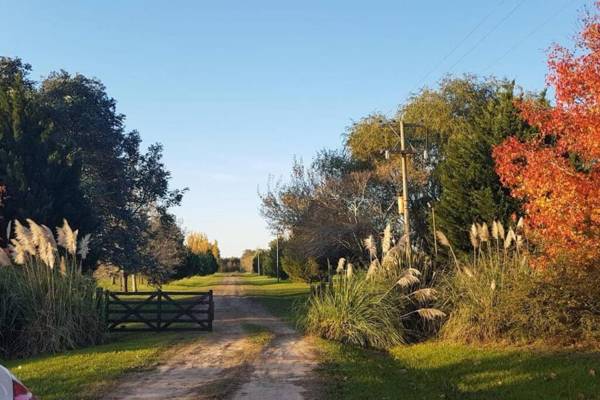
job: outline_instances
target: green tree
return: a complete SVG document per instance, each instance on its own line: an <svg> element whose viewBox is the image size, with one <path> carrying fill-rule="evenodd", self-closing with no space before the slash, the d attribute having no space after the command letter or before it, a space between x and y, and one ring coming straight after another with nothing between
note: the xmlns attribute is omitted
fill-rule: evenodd
<svg viewBox="0 0 600 400"><path fill-rule="evenodd" d="M247 250L244 250L240 258L240 264L243 271L248 272L252 272L253 268L253 260L255 256L255 251L250 249L245 249Z"/></svg>
<svg viewBox="0 0 600 400"><path fill-rule="evenodd" d="M469 250L468 229L473 222L487 222L495 220L506 221L510 215L520 211L520 204L509 196L508 190L502 186L496 173L492 156L492 148L509 136L523 138L532 134L534 130L520 118L518 110L514 105L516 98L514 82L490 82L485 99L485 103L478 102L475 107L468 108L470 115L467 122L462 123L461 131L453 133L447 145L444 160L439 164L437 171L441 187L441 196L436 210L439 226L456 248Z"/></svg>
<svg viewBox="0 0 600 400"><path fill-rule="evenodd" d="M33 218L49 226L59 225L62 218L67 218L74 226L93 235L91 265L99 261L119 266L126 274L150 263L144 250L150 237L151 225L149 215L156 213L166 217L169 207L180 203L185 190L171 190L169 186L170 174L162 162L162 145L153 143L145 152L141 149L141 139L136 131L126 132L124 126L125 116L116 112L116 101L108 96L102 82L79 75L71 75L63 71L51 74L40 85L27 79L31 67L18 59L0 58L0 186L7 188L1 225L14 218Z"/></svg>
<svg viewBox="0 0 600 400"><path fill-rule="evenodd" d="M92 229L90 204L81 189L82 171L82 163L61 145L60 132L52 123L47 120L40 104L40 97L33 83L27 79L31 67L20 60L0 57L0 185L5 189L1 223L3 232L9 220L31 218L49 226L58 226L63 218L67 218L72 224L87 232Z"/></svg>
<svg viewBox="0 0 600 400"><path fill-rule="evenodd" d="M177 268L174 277L178 279L196 275L208 275L217 272L219 266L216 259L211 252L200 254L194 253L188 250L186 254L184 262Z"/></svg>
<svg viewBox="0 0 600 400"><path fill-rule="evenodd" d="M186 254L184 243L184 235L181 229L176 222L174 215L158 213L151 217L147 234L148 236L143 254L146 262L140 270L148 277L150 283L160 285L166 282L176 273L176 269L184 262L184 258Z"/></svg>

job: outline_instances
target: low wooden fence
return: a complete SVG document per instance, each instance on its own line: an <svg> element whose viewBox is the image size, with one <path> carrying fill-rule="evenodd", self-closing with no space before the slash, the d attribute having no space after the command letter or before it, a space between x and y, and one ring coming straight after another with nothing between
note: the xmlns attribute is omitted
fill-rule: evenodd
<svg viewBox="0 0 600 400"><path fill-rule="evenodd" d="M214 317L213 291L203 292L176 292L159 290L152 292L116 292L106 291L104 296L105 316L108 330L114 332L139 331L212 331L212 325Z"/></svg>

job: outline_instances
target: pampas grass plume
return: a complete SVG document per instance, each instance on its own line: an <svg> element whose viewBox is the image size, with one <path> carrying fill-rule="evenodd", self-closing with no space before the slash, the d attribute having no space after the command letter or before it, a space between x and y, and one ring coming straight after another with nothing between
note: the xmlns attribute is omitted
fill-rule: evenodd
<svg viewBox="0 0 600 400"><path fill-rule="evenodd" d="M336 269L336 273L338 274L342 274L344 271L344 267L346 262L345 258L341 258L338 260L338 264Z"/></svg>
<svg viewBox="0 0 600 400"><path fill-rule="evenodd" d="M442 231L436 231L436 236L438 240L440 243L441 244L446 247L450 247L450 242Z"/></svg>
<svg viewBox="0 0 600 400"><path fill-rule="evenodd" d="M380 267L380 263L378 259L374 259L370 264L366 275L366 278L369 279L371 278L376 274Z"/></svg>
<svg viewBox="0 0 600 400"><path fill-rule="evenodd" d="M370 258L373 259L377 257L377 251L375 241L373 235L371 235L364 240L364 244L369 253Z"/></svg>
<svg viewBox="0 0 600 400"><path fill-rule="evenodd" d="M392 234L391 225L388 223L385 228L384 233L382 244L382 253L385 258L386 253L387 254L391 247L392 238Z"/></svg>
<svg viewBox="0 0 600 400"><path fill-rule="evenodd" d="M512 228L510 228L504 242L504 248L507 249L511 246L513 240L516 240L516 236L515 233Z"/></svg>
<svg viewBox="0 0 600 400"><path fill-rule="evenodd" d="M477 227L475 223L474 222L471 226L469 233L469 237L471 244L475 250L479 247L478 231Z"/></svg>
<svg viewBox="0 0 600 400"><path fill-rule="evenodd" d="M420 281L417 277L412 274L407 272L401 277L400 277L396 283L396 285L402 288L406 288L418 283L420 283Z"/></svg>
<svg viewBox="0 0 600 400"><path fill-rule="evenodd" d="M423 302L435 300L437 296L437 292L435 289L431 288L422 288L411 293L411 296L415 298L418 302Z"/></svg>
<svg viewBox="0 0 600 400"><path fill-rule="evenodd" d="M479 235L479 239L483 242L485 242L489 240L489 231L487 223L482 223L484 224L479 225L478 230Z"/></svg>
<svg viewBox="0 0 600 400"><path fill-rule="evenodd" d="M438 318L442 318L447 317L445 313L437 309L433 308L422 308L418 310L417 309L417 313L423 318L427 320L433 320Z"/></svg>
<svg viewBox="0 0 600 400"><path fill-rule="evenodd" d="M86 259L87 256L89 252L89 242L90 244L91 234L87 234L80 240L78 248L78 253L81 257L82 259Z"/></svg>

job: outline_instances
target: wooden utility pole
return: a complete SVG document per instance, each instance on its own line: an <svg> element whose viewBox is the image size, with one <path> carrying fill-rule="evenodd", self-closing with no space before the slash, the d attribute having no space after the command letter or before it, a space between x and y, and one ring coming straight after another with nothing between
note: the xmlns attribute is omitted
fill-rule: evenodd
<svg viewBox="0 0 600 400"><path fill-rule="evenodd" d="M409 265L411 262L411 250L410 227L409 204L408 181L408 156L415 153L414 152L406 149L405 136L404 130L405 126L403 117L400 118L400 133L399 135L390 123L389 127L400 140L400 151L393 149L394 150L385 149L385 158L389 160L391 152L392 153L401 155L402 190L402 196L398 196L398 201L399 213L403 214L404 226L404 239L406 247L406 253Z"/></svg>
<svg viewBox="0 0 600 400"><path fill-rule="evenodd" d="M280 280L279 271L279 234L277 235L276 246L276 266L277 280L278 284Z"/></svg>
<svg viewBox="0 0 600 400"><path fill-rule="evenodd" d="M410 228L408 197L409 199L407 179L408 177L407 166L408 162L407 158L408 154L405 148L404 119L402 115L400 122L401 167L402 171L402 188L404 228L406 251L409 262L410 262L411 251Z"/></svg>

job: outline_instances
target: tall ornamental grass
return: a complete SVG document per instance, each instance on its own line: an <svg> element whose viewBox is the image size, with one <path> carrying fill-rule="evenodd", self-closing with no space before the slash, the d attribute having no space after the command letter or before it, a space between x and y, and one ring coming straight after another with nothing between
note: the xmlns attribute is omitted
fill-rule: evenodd
<svg viewBox="0 0 600 400"><path fill-rule="evenodd" d="M14 234L8 254L0 248L0 308L0 352L3 357L19 357L48 352L58 352L83 346L95 344L102 340L104 332L104 324L101 306L101 296L92 277L84 275L81 271L81 261L86 257L89 250L89 234L78 241L78 231L73 231L66 220L57 230L56 239L50 229L29 219L27 227L15 220Z"/></svg>
<svg viewBox="0 0 600 400"><path fill-rule="evenodd" d="M463 259L454 259L454 269L446 275L441 287L444 303L441 307L450 314L440 333L443 338L462 342L509 342L513 343L552 342L598 342L600 338L600 287L597 283L600 276L598 269L591 269L585 272L569 267L568 260L544 270L532 269L529 263L531 250L527 243L524 224L522 220L506 231L500 222L471 226L469 233L473 252ZM451 251L451 245L442 233L438 233L438 239Z"/></svg>
<svg viewBox="0 0 600 400"><path fill-rule="evenodd" d="M430 306L437 296L437 292L434 288L426 287L424 283L425 274L415 267L418 261L425 261L416 257L407 262L403 240L391 247L391 234L387 228L382 245L382 260L377 259L378 253L376 241L372 236L365 240L365 247L371 260L368 268L357 268L342 258L338 263L336 276L329 285L311 294L308 300L307 311L302 321L306 330L310 333L329 339L360 346L384 349L413 340L423 334L425 327L445 316L443 312Z"/></svg>

